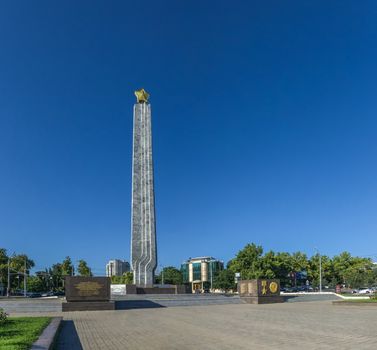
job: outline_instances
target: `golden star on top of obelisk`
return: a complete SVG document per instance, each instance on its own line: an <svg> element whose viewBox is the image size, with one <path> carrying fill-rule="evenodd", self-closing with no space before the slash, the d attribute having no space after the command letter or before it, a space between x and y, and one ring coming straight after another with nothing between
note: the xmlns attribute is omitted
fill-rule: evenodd
<svg viewBox="0 0 377 350"><path fill-rule="evenodd" d="M135 95L137 99L137 103L147 103L148 101L149 95L142 87L140 90L136 90L135 93Z"/></svg>

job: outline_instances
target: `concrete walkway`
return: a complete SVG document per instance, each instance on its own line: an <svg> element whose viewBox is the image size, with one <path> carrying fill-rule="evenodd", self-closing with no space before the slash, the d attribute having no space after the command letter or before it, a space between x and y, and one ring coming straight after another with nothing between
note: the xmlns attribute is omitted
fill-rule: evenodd
<svg viewBox="0 0 377 350"><path fill-rule="evenodd" d="M142 309L90 312L75 312L63 314L65 320L61 334L58 340L58 350L137 349L180 349L238 349L303 349L307 350L338 349L375 349L377 342L377 308L355 307L335 307L329 302L321 302L308 302L261 305L238 304Z"/></svg>

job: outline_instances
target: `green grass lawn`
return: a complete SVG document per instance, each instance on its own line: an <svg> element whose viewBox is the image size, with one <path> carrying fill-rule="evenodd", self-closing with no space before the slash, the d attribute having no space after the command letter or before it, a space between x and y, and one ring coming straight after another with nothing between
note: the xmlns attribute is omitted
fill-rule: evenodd
<svg viewBox="0 0 377 350"><path fill-rule="evenodd" d="M374 299L358 299L352 300L353 299L344 300L347 301L359 303L377 303L377 299L373 298Z"/></svg>
<svg viewBox="0 0 377 350"><path fill-rule="evenodd" d="M21 317L17 318L10 318L4 323L0 323L0 350L24 350L29 349L32 344L36 341L43 330L49 323L51 319L50 317Z"/></svg>

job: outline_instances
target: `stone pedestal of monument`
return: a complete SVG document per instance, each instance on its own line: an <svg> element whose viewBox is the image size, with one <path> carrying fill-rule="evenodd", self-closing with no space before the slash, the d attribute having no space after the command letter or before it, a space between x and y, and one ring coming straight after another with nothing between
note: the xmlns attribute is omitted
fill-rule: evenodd
<svg viewBox="0 0 377 350"><path fill-rule="evenodd" d="M280 294L280 281L276 279L256 279L252 280L243 280L239 281L238 286L238 290L241 300L247 303L255 304L278 303L284 302L284 298Z"/></svg>
<svg viewBox="0 0 377 350"><path fill-rule="evenodd" d="M115 303L110 300L110 286L111 282L109 277L91 277L67 276L65 279L65 286L66 302L63 302L62 307L62 311L80 311L103 310L115 310Z"/></svg>

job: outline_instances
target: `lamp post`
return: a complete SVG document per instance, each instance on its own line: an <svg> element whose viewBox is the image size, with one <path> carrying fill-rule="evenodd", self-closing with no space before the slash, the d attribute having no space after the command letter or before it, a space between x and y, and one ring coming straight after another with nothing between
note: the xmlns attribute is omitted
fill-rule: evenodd
<svg viewBox="0 0 377 350"><path fill-rule="evenodd" d="M317 248L315 248L317 252L317 253L319 256L319 292L322 293L322 268L321 264L322 266L321 259L321 254Z"/></svg>
<svg viewBox="0 0 377 350"><path fill-rule="evenodd" d="M27 295L27 281L26 266L26 257L25 255L24 270L24 297L28 296Z"/></svg>
<svg viewBox="0 0 377 350"><path fill-rule="evenodd" d="M7 286L7 296L9 299L10 293L10 258L8 258L8 271Z"/></svg>

